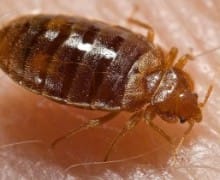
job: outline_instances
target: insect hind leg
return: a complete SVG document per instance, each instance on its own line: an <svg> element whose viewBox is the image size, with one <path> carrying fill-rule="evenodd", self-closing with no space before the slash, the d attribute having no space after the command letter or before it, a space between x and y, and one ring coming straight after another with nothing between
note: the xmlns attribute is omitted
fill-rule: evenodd
<svg viewBox="0 0 220 180"><path fill-rule="evenodd" d="M131 17L135 16L134 15L138 10L139 9L137 5L133 5L133 9L130 15L127 19L127 22L135 25L148 30L147 37L146 35L147 41L148 41L153 43L154 41L155 33L152 27L148 24L140 21Z"/></svg>
<svg viewBox="0 0 220 180"><path fill-rule="evenodd" d="M140 21L130 17L127 19L128 22L136 25L140 27L144 28L148 30L147 37L146 35L147 41L148 41L153 43L154 41L155 33L152 27L148 24Z"/></svg>
<svg viewBox="0 0 220 180"><path fill-rule="evenodd" d="M51 148L55 148L55 146L63 140L68 138L72 136L85 130L99 126L109 121L119 114L119 112L111 112L106 115L102 117L92 120L90 120L84 124L83 124L79 127L75 129L73 129L68 132L62 136L59 137L54 140L51 144Z"/></svg>

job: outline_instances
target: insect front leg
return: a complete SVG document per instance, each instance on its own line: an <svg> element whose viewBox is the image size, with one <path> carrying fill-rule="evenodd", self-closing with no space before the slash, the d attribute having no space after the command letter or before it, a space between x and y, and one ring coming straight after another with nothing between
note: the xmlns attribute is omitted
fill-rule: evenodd
<svg viewBox="0 0 220 180"><path fill-rule="evenodd" d="M173 65L174 64L174 67L179 69L183 69L185 65L186 65L189 60L193 60L194 58L194 56L190 54L186 54L180 57L175 64L174 63L174 62L176 58L178 53L178 49L176 47L172 47L168 53L166 57L165 62L166 66L165 64L166 69L168 69L172 67Z"/></svg>
<svg viewBox="0 0 220 180"><path fill-rule="evenodd" d="M148 106L145 111L144 114L144 119L149 126L158 133L164 138L165 138L172 147L174 144L172 140L168 134L163 131L163 130L153 123L153 121L156 115L154 108L152 106Z"/></svg>
<svg viewBox="0 0 220 180"><path fill-rule="evenodd" d="M156 114L153 106L148 106L145 111L144 116L146 123L158 133L163 137L166 139L173 149L173 157L172 164L175 164L176 162L176 158L179 150L183 143L185 139L191 131L194 125L194 120L187 121L189 125L188 127L180 139L180 140L177 141L177 143L173 141L173 140L169 135L156 125L153 122L154 117L155 119ZM176 120L172 121L175 122L175 121ZM162 119L165 120L167 119Z"/></svg>
<svg viewBox="0 0 220 180"><path fill-rule="evenodd" d="M185 132L184 133L180 140L177 144L176 148L175 149L175 153L176 155L179 149L182 145L185 139L191 131L194 125L195 120L194 122L194 120L189 120L191 121L187 121L189 125Z"/></svg>
<svg viewBox="0 0 220 180"><path fill-rule="evenodd" d="M179 69L183 69L185 65L186 65L189 60L193 60L194 56L193 58L193 55L189 54L186 54L181 57L179 59L175 65L174 66L174 67Z"/></svg>
<svg viewBox="0 0 220 180"><path fill-rule="evenodd" d="M124 127L113 140L110 145L107 151L105 156L104 161L107 161L109 157L109 156L111 153L113 148L120 138L121 137L125 135L128 131L134 128L135 128L138 123L142 119L143 113L143 111L139 111L139 112L134 113L129 119L128 121Z"/></svg>
<svg viewBox="0 0 220 180"><path fill-rule="evenodd" d="M165 58L165 68L168 69L172 67L174 62L176 58L178 53L178 49L176 47L172 47L168 53Z"/></svg>
<svg viewBox="0 0 220 180"><path fill-rule="evenodd" d="M92 120L90 120L84 124L83 124L79 127L75 129L71 130L62 136L57 138L58 139L56 139L51 143L51 147L54 148L57 144L63 140L72 136L78 133L88 129L91 128L93 128L101 125L111 120L120 113L118 112L111 112L106 115L102 117Z"/></svg>

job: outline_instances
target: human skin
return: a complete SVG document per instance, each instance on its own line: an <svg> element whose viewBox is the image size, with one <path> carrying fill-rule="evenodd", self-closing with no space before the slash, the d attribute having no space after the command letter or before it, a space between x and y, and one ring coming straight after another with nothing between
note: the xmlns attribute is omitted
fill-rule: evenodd
<svg viewBox="0 0 220 180"><path fill-rule="evenodd" d="M114 148L107 163L102 163L106 151L111 141L124 125L130 114L123 112L116 118L102 126L82 132L59 143L53 150L49 146L54 139L79 126L90 119L102 116L106 112L90 111L62 105L30 92L15 83L0 71L0 145L0 179L60 179L64 178L71 179L77 178L86 179L180 179L218 179L220 175L220 99L219 95L220 85L220 50L209 52L207 51L220 46L220 16L218 12L220 8L220 2L208 0L204 1L192 1L188 0L176 1L169 0L165 1L161 0L152 1L148 0L129 1L105 0L57 1L49 0L40 2L37 0L33 2L27 0L22 3L11 0L1 0L0 5L0 23L3 24L11 18L24 13L39 12L61 14L66 13L85 17L123 26L145 35L147 30L127 23L126 19L132 12L135 3L139 10L132 17L150 24L154 28L156 35L155 44L159 44L166 52L173 46L178 47L180 56L185 53L193 53L195 57L194 61L187 64L185 69L191 76L195 83L195 90L199 96L199 100L202 101L210 84L214 87L213 91L206 105L203 109L203 121L195 125L192 131L177 153L176 162L174 163L173 149L166 141L143 122L125 136L121 138ZM188 126L181 124L168 124L156 119L157 125L161 127L173 138L178 140ZM67 170L72 165L74 166Z"/></svg>

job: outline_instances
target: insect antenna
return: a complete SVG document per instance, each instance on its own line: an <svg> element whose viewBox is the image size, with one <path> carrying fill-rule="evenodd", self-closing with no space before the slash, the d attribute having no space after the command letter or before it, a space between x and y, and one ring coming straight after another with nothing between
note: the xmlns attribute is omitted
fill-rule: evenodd
<svg viewBox="0 0 220 180"><path fill-rule="evenodd" d="M205 97L203 101L199 103L199 107L202 108L205 106L213 90L213 86L212 84L208 86L210 87L207 89ZM220 46L214 48L207 50L206 50L194 56L194 57L198 57L209 54L210 53L220 50Z"/></svg>
<svg viewBox="0 0 220 180"><path fill-rule="evenodd" d="M68 138L85 130L99 126L110 120L119 114L121 112L111 112L103 116L96 119L89 120L89 121L83 124L77 128L75 129L73 129L66 133L64 135L57 138L51 143L51 148L54 149L57 144L63 140Z"/></svg>
<svg viewBox="0 0 220 180"><path fill-rule="evenodd" d="M210 49L204 51L193 56L194 58L197 57L203 56L216 51L220 50L220 46Z"/></svg>
<svg viewBox="0 0 220 180"><path fill-rule="evenodd" d="M213 90L213 87L214 86L210 85L206 92L206 93L205 97L203 101L199 103L199 107L202 108L205 106Z"/></svg>

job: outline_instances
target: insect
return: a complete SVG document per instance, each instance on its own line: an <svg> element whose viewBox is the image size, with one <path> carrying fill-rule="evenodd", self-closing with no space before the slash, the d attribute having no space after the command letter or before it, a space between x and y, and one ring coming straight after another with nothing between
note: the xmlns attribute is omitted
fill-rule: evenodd
<svg viewBox="0 0 220 180"><path fill-rule="evenodd" d="M118 26L113 26L100 22L77 17L58 15L32 15L18 18L4 26L0 31L0 66L2 70L16 82L33 92L44 96L57 102L82 108L107 111L110 113L95 120L91 120L54 141L52 145L54 146L61 140L86 129L98 126L110 120L116 116L122 111L133 112L125 126L115 138L110 145L105 157L105 161L109 158L110 152L120 137L124 135L127 131L135 127L138 123L142 119L169 142L173 143L170 137L161 129L152 122L157 114L163 120L169 123L177 122L190 124L183 136L181 142L191 130L195 122L200 122L202 118L201 108L205 105L211 93L212 85L208 90L205 98L202 103L198 103L198 96L194 91L194 84L189 74L183 71L183 67L192 56L189 54L184 55L174 64L178 50L174 47L165 55L164 51L158 46L154 44L154 30L148 25L130 18L129 22L148 29L147 37Z"/></svg>

